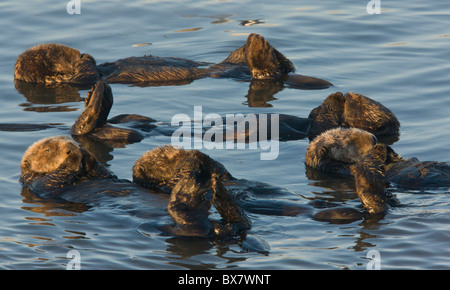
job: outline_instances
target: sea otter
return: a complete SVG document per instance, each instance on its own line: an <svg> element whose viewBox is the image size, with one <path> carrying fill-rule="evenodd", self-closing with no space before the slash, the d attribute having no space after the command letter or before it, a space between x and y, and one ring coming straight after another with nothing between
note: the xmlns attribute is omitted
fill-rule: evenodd
<svg viewBox="0 0 450 290"><path fill-rule="evenodd" d="M350 167L351 172L354 177L354 181L356 192L364 210L360 213L362 218L369 219L373 219L377 220L384 217L388 210L392 206L398 206L400 203L396 197L386 190L389 184L385 177L385 162L388 157L388 153L387 146L383 144L375 144L366 156L363 157ZM319 213L316 218L320 219L332 217L335 214L329 209ZM344 209L349 213L353 213L354 209L344 207L342 211L345 212Z"/></svg>
<svg viewBox="0 0 450 290"><path fill-rule="evenodd" d="M166 145L146 152L136 161L132 171L133 182L151 189L169 193L184 187L188 191L198 191L203 186L207 186L212 172L221 180L225 191L231 192L235 196L237 201L246 212L268 215L294 216L305 215L321 221L346 222L370 217L356 208L342 207L334 203L313 201L307 203L302 199L283 189L271 186L265 183L234 178L222 164L212 159L207 155L197 150L185 150ZM186 177L193 176L207 182L194 184L186 181ZM215 203L216 208L221 206ZM314 212L317 207L320 211Z"/></svg>
<svg viewBox="0 0 450 290"><path fill-rule="evenodd" d="M369 152L378 141L375 135L363 130L355 128L338 128L334 129L331 129L324 132L311 141L307 149L305 157L305 164L310 167L325 172L343 176L350 176L350 166L358 161Z"/></svg>
<svg viewBox="0 0 450 290"><path fill-rule="evenodd" d="M309 144L305 157L305 164L315 169L329 173L347 177L351 176L350 167L360 161L372 151L374 146L385 146L386 154L378 153L378 160L382 160L383 164L385 178L391 185L413 189L440 188L450 188L450 165L448 162L426 161L420 161L416 158L405 159L393 150L390 146L383 144L375 145L378 143L376 137L369 132L354 128L339 128L326 131L317 137Z"/></svg>
<svg viewBox="0 0 450 290"><path fill-rule="evenodd" d="M66 83L78 84L89 83L94 83L101 78L111 83L124 83L145 86L187 84L196 79L207 77L229 77L243 79L250 77L254 80L267 80L280 79L287 84L294 87L310 89L330 88L331 83L317 78L293 74L288 74L295 71L294 65L287 58L274 48L260 35L254 33L249 35L246 44L234 51L223 61L215 65L178 58L149 56L125 58L114 62L108 62L97 66L94 58L88 54L82 54L76 49L59 44L40 44L29 49L20 55L16 61L14 74L16 79L28 82L51 84Z"/></svg>
<svg viewBox="0 0 450 290"><path fill-rule="evenodd" d="M77 202L100 205L110 199L119 197L124 198L141 194L147 195L151 194L144 188L127 180L119 179L74 142L65 136L58 136L43 139L36 142L27 149L21 162L21 171L20 182L25 186L41 196L62 199L72 202ZM250 228L251 224L250 220L235 201L234 197L224 190L220 176L214 172L207 172L211 175L207 178L193 174L183 176L183 186L176 187L171 193L169 204L160 204L146 210L150 212L160 211L166 207L176 226L170 230L173 234L185 236L216 236L237 235ZM222 218L221 222L208 219L211 202L215 205ZM162 199L155 197L155 202ZM161 168L162 172L168 168ZM138 211L135 209L130 212Z"/></svg>
<svg viewBox="0 0 450 290"><path fill-rule="evenodd" d="M378 139L382 139L386 143L392 143L398 140L400 124L395 115L387 108L380 103L369 98L363 95L350 92L344 95L339 91L328 96L321 105L315 108L310 112L309 117L312 121L309 136L311 140L326 130L341 127L347 127L358 128L369 132L375 135Z"/></svg>

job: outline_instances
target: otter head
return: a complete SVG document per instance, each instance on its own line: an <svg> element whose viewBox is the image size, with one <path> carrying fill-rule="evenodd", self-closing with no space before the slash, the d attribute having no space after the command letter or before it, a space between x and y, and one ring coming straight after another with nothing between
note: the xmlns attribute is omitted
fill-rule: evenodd
<svg viewBox="0 0 450 290"><path fill-rule="evenodd" d="M41 174L46 174L54 171L63 166L69 170L74 171L79 171L82 167L82 163L83 153L78 145L77 145L67 137L63 136L57 136L43 139L36 142L29 147L22 158L21 167L22 174L27 172Z"/></svg>
<svg viewBox="0 0 450 290"><path fill-rule="evenodd" d="M87 54L82 54L76 49L60 44L40 44L29 49L20 55L16 61L14 74L16 79L27 82L51 84L60 83L74 83L78 84L95 82L99 77L99 73L94 58Z"/></svg>
<svg viewBox="0 0 450 290"><path fill-rule="evenodd" d="M364 130L353 128L339 128L326 131L317 137L309 144L305 157L305 164L313 168L323 171L336 173L340 172L345 175L349 175L349 166L358 161L370 151L373 145L377 144L377 138L372 134Z"/></svg>
<svg viewBox="0 0 450 290"><path fill-rule="evenodd" d="M154 149L143 154L136 162L132 170L133 182L149 188L159 189L168 191L172 191L175 185L184 177L194 176L204 186L210 186L211 176L212 172L216 172L222 180L228 180L232 178L223 165L197 150L187 150L175 148L171 146L163 146Z"/></svg>
<svg viewBox="0 0 450 290"><path fill-rule="evenodd" d="M21 162L21 174L20 181L22 184L30 186L34 189L48 191L66 185L71 185L83 178L116 178L90 154L81 148L74 142L66 136L56 136L42 139L31 145L25 152Z"/></svg>

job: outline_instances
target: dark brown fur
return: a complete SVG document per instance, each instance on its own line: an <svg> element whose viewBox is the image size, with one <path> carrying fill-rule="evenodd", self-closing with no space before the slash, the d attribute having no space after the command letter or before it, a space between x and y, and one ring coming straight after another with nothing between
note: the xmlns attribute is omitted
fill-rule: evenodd
<svg viewBox="0 0 450 290"><path fill-rule="evenodd" d="M330 87L331 83L320 79L298 75L287 78L287 74L295 70L294 66L286 57L273 47L261 36L257 34L250 34L246 43L240 48L234 51L223 61L215 65L178 58L149 56L124 58L113 62L109 62L96 66L94 58L87 54L80 54L78 50L59 44L44 44L33 47L23 53L18 57L15 67L15 79L28 82L52 84L59 83L93 83L102 78L111 83L125 83L143 86L170 85L178 85L187 84L196 79L209 76L214 77L251 78L256 80L269 79L280 79L295 87L312 89Z"/></svg>
<svg viewBox="0 0 450 290"><path fill-rule="evenodd" d="M355 185L357 193L365 210L371 214L384 214L388 207L391 196L387 194L386 189L388 185L385 176L385 162L387 158L387 150L386 145L380 144L376 144L372 149L370 153L364 157L351 168L353 174L355 178Z"/></svg>
<svg viewBox="0 0 450 290"><path fill-rule="evenodd" d="M28 186L34 191L40 193L50 192L66 186L72 186L84 179L89 178L116 178L105 167L97 162L94 157L82 149L70 139L64 136L57 136L43 139L34 143L28 148L23 157L21 163L21 172L20 181L24 186Z"/></svg>
<svg viewBox="0 0 450 290"><path fill-rule="evenodd" d="M338 175L349 176L349 167L361 161L365 155L370 153L376 143L376 138L368 132L354 128L345 129L341 128L328 130L312 140L307 150L305 157L305 164L317 170ZM390 147L385 145L377 145L374 153L367 159L374 164L383 163L385 179L394 185L406 188L418 189L435 188L450 188L450 164L446 162L427 161L421 162L416 158L404 159ZM387 151L383 155L381 150ZM372 177L367 176L367 181ZM374 181L377 177L372 178Z"/></svg>
<svg viewBox="0 0 450 290"><path fill-rule="evenodd" d="M388 137L398 137L400 125L399 121L391 111L380 103L360 94L356 94L351 92L344 95L338 92L328 96L320 106L312 110L309 116L312 120L309 138L313 139L324 131L334 128L341 127L347 127L358 128L370 132L379 138Z"/></svg>
<svg viewBox="0 0 450 290"><path fill-rule="evenodd" d="M44 138L31 145L25 153L21 163L21 173L20 182L37 194L47 197L63 198L72 201L89 203L99 199L98 195L119 196L128 195L131 189L139 190L138 185L119 180L89 154L68 138L63 136ZM213 236L236 235L251 227L251 222L242 210L234 197L225 190L222 184L222 179L228 172L220 172L220 166L212 168L203 166L214 160L203 160L200 155L187 161L186 165L179 169L172 178L180 181L173 184L167 209L177 226L172 231L175 235L194 236ZM208 220L211 204L215 205L223 219L221 222ZM169 170L168 176L173 173L169 168L159 168L159 172ZM103 180L115 180L118 182L102 183ZM77 192L76 187L84 188L82 192ZM140 163L141 167L146 165L145 161ZM126 192L122 192L124 188L123 183L125 183ZM193 164L193 169L189 168L189 164ZM210 169L214 171L211 175Z"/></svg>
<svg viewBox="0 0 450 290"><path fill-rule="evenodd" d="M354 128L339 128L326 131L309 143L305 157L305 164L310 167L325 172L339 175L348 176L350 175L350 165L356 163L372 149L373 145L377 143L377 140L374 135L366 131Z"/></svg>
<svg viewBox="0 0 450 290"><path fill-rule="evenodd" d="M143 139L143 135L136 131L131 129L113 127L107 124L107 118L113 103L113 95L110 86L101 80L96 83L88 94L85 104L85 109L79 116L71 128L71 134L74 136L88 136L97 140L108 143L114 147L115 143L119 144L127 144L141 141ZM126 119L123 115L121 119L125 119L128 121L135 120L148 122L148 118L137 115L128 115Z"/></svg>
<svg viewBox="0 0 450 290"><path fill-rule="evenodd" d="M88 54L82 54L77 50L61 44L42 44L33 47L21 54L16 61L14 73L16 79L21 80L26 82L51 84L56 83L93 83L97 81L99 77L99 73L94 58Z"/></svg>
<svg viewBox="0 0 450 290"><path fill-rule="evenodd" d="M210 186L211 176L214 172L219 175L222 181L226 181L232 178L226 169L219 163L197 150L191 150L177 149L171 146L165 146L156 148L143 154L135 163L133 167L133 182L150 188L166 190L170 192L179 181L183 174L188 175L194 173L197 179L202 181L198 185L206 186Z"/></svg>

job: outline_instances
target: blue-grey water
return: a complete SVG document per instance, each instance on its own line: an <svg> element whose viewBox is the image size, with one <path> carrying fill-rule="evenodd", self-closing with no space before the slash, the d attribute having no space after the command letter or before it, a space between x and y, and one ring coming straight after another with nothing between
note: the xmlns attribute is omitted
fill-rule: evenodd
<svg viewBox="0 0 450 290"><path fill-rule="evenodd" d="M381 1L380 14L369 15L366 9L368 1L267 1L263 0L215 1L159 1L155 0L109 1L81 0L81 14L67 14L66 1L19 1L5 0L0 3L0 61L0 123L56 124L55 128L37 131L17 132L0 131L0 269L65 269L70 260L66 256L71 249L80 252L82 269L365 269L372 260L366 257L370 250L378 250L381 269L450 269L450 196L448 191L418 192L395 192L404 206L391 209L383 219L371 223L360 221L344 224L320 222L304 215L286 217L250 214L253 224L251 234L265 240L270 246L269 254L246 252L237 243L167 236L149 227L146 220L103 207L71 210L47 201L21 194L21 186L18 181L20 160L27 146L42 138L57 135L70 135L68 129L83 109L88 89L62 95L57 92L46 98L43 91L27 97L15 88L13 71L16 56L37 43L61 43L93 55L99 63L141 55L173 56L208 62L219 62L244 43L249 33L259 33L296 65L298 73L322 78L334 83L335 87L323 90L300 90L285 88L270 99L260 101L257 108L247 97L249 83L228 79L201 79L187 85L143 88L117 84L111 85L115 100L110 116L126 113L142 114L163 122L170 122L174 114L183 113L193 117L194 106L202 106L203 113L281 113L305 117L330 94L337 91L361 93L380 102L392 110L401 122L401 137L392 147L403 156L450 162L450 4L446 1ZM260 160L261 150L202 150L224 165L236 177L265 182L288 189L293 195L306 199L318 198L353 206L359 205L352 183L341 179L315 180L306 176L304 160L308 139L280 143L279 156L274 160ZM119 178L131 179L131 168L137 158L157 146L170 143L170 137L153 135L140 142L106 152L104 160Z"/></svg>

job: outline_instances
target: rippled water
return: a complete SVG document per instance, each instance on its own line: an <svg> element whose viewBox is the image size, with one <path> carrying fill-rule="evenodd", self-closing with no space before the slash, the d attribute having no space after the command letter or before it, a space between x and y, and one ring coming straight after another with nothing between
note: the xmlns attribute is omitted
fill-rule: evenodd
<svg viewBox="0 0 450 290"><path fill-rule="evenodd" d="M404 206L393 209L379 222L358 221L346 224L334 224L315 221L307 216L282 217L250 214L253 223L252 234L265 240L272 247L268 255L244 252L236 242L217 242L205 239L182 238L163 235L150 226L148 220L131 216L107 206L89 209L82 206L67 207L22 193L18 182L20 161L23 153L30 144L44 137L69 134L68 129L83 108L87 90L62 95L58 92L38 91L33 96L16 90L13 78L14 59L22 52L37 43L56 42L66 44L93 55L98 63L147 54L182 57L200 61L219 62L244 43L249 33L260 33L296 65L298 73L324 78L336 85L331 89L310 91L285 88L272 98L255 102L247 97L249 83L226 79L203 79L184 86L139 88L122 85L112 85L115 100L110 116L126 113L142 114L167 123L175 114L182 113L193 116L194 105L202 106L204 114L273 112L305 117L330 94L336 91L361 93L382 103L393 111L401 122L401 139L393 145L396 151L406 157L450 162L450 61L450 5L445 1L381 1L381 14L368 15L365 1L141 1L81 1L81 15L67 15L65 1L7 1L0 2L1 42L0 95L0 123L11 122L42 124L57 124L57 128L25 132L0 131L0 213L2 217L0 228L0 269L65 269L68 262L67 252L73 248L81 253L81 269L365 269L370 261L366 253L376 249L380 255L382 269L450 269L450 196L448 191L426 192L395 192ZM260 150L203 150L224 165L234 176L268 183L288 189L294 195L307 199L319 198L355 206L359 204L352 183L341 179L315 180L307 176L303 162L308 140L281 142L278 159L269 161L260 161ZM146 151L170 142L170 137L152 135L139 143L104 151L104 160L118 177L131 179L131 168L136 159Z"/></svg>

